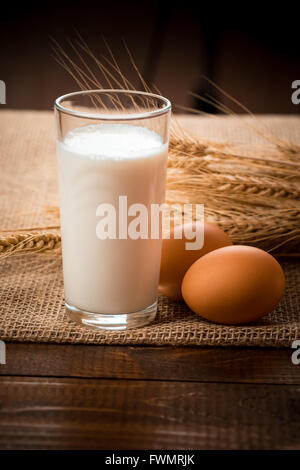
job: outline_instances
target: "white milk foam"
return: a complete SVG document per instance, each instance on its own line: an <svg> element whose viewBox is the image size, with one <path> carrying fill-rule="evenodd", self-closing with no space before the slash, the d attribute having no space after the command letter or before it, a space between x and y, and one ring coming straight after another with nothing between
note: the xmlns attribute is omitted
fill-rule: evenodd
<svg viewBox="0 0 300 470"><path fill-rule="evenodd" d="M146 128L122 124L100 124L74 129L66 135L64 141L57 143L58 153L62 240L65 295L66 303L89 312L107 314L129 313L139 311L153 304L156 299L160 268L161 248L161 240L129 239L110 239L100 240L96 235L96 226L101 218L95 214L99 204L106 203L114 204L118 216L119 196L127 196L128 206L135 203L145 204L150 214L150 205L164 203L167 160L167 147L157 133Z"/></svg>
<svg viewBox="0 0 300 470"><path fill-rule="evenodd" d="M97 125L91 125L76 129L68 133L64 140L65 146L71 151L94 158L129 158L145 156L162 147L162 139L157 133L144 127L121 124L99 124Z"/></svg>

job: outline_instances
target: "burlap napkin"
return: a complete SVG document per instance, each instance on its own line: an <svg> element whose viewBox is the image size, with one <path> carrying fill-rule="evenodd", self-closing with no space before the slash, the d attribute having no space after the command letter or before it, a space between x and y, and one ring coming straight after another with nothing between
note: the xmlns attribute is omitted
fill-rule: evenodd
<svg viewBox="0 0 300 470"><path fill-rule="evenodd" d="M0 338L9 341L53 342L62 343L171 345L254 346L266 346L289 347L294 339L300 339L300 297L299 290L300 270L297 260L283 262L287 283L286 294L279 306L270 314L257 323L245 326L231 327L209 323L193 313L182 303L171 302L166 297L160 297L158 314L155 322L147 327L134 330L113 332L97 331L80 326L69 320L64 311L61 257L39 253L30 253L3 258L0 262ZM54 126L54 119L51 112L34 112L2 111L0 115L1 143L0 149L1 167L0 185L1 189L0 211L1 215L1 230L13 230L19 228L35 229L47 225L49 230L56 231L57 213L51 209L57 206L56 164ZM250 118L240 119L239 124L232 118L212 119L187 117L182 119L183 124L204 138L257 143L260 139L243 124ZM281 137L300 144L300 130L298 117L277 117L261 118Z"/></svg>

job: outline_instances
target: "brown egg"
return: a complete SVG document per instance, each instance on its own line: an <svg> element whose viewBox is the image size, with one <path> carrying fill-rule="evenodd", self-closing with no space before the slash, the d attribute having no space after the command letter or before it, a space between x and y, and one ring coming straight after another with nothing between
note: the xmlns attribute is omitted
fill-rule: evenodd
<svg viewBox="0 0 300 470"><path fill-rule="evenodd" d="M182 284L182 295L188 306L197 314L213 322L225 324L243 324L254 321L271 312L283 295L285 287L285 277L281 267L274 257L264 251L257 248L246 246L230 246L213 251L196 261L185 274Z"/></svg>
<svg viewBox="0 0 300 470"><path fill-rule="evenodd" d="M161 266L160 273L159 292L175 300L182 300L181 287L183 278L188 268L198 259L202 256L218 248L233 244L228 236L219 228L215 225L210 223L204 223L204 246L198 250L186 250L185 244L192 241L185 238L183 228L186 226L195 230L200 227L200 223L193 222L175 227L171 235L171 239L163 239ZM179 234L182 233L183 235L182 239L174 239L175 233Z"/></svg>

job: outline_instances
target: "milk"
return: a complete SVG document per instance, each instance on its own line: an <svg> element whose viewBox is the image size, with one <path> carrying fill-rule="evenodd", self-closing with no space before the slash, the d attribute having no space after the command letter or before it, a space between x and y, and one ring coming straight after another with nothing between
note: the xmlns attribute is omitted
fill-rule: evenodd
<svg viewBox="0 0 300 470"><path fill-rule="evenodd" d="M67 304L90 313L119 314L137 312L153 304L156 300L161 258L161 239L99 239L96 235L96 228L99 218L95 213L99 204L109 203L114 205L118 216L119 196L127 196L128 204L140 203L146 205L149 211L152 203L159 204L164 201L167 158L167 146L158 134L146 128L125 124L95 124L72 130L66 135L63 141L57 143L58 153L61 219L65 297Z"/></svg>

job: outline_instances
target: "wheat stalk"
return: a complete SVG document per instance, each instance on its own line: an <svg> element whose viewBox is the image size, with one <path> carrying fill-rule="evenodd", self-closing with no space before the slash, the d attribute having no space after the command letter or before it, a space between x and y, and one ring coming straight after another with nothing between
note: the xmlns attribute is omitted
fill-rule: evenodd
<svg viewBox="0 0 300 470"><path fill-rule="evenodd" d="M254 123L244 123L264 139L267 145L257 146L248 146L241 151L232 143L209 142L191 135L184 130L173 114L170 139L166 198L167 204L182 203L204 203L206 218L219 224L228 234L235 243L249 244L260 247L279 255L298 255L300 240L300 167L299 163L300 147L280 139L267 127L256 126L255 116L252 115ZM112 51L106 42L109 57L102 57L101 61L91 50L78 32L76 40L69 43L78 61L70 57L54 39L53 48L56 61L73 77L80 89L111 88L115 87L134 90L134 86L122 72ZM16 230L0 234L0 258L19 252L59 251L60 244L59 223L59 212L57 207L57 228L21 231ZM239 116L229 108L213 97L196 97L212 104L224 113L229 114L238 120ZM145 91L152 91L143 79L126 44L125 45L130 62ZM251 114L248 109L211 81L210 83L234 103L239 105L243 111ZM121 105L117 100L113 103L116 109L120 109ZM88 63L88 59L96 66L94 71ZM182 219L179 212L175 217L175 222ZM135 107L139 108L138 103L133 103ZM104 81L98 78L100 73Z"/></svg>
<svg viewBox="0 0 300 470"><path fill-rule="evenodd" d="M26 231L23 233L15 231L6 235L2 234L0 237L0 255L2 259L14 253L27 252L40 252L50 250L56 250L60 248L61 238L59 233L47 232L49 233L37 232L30 232Z"/></svg>

